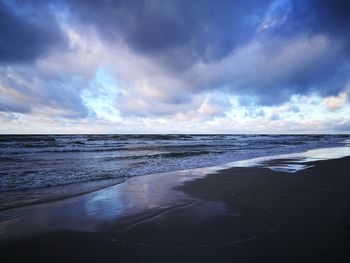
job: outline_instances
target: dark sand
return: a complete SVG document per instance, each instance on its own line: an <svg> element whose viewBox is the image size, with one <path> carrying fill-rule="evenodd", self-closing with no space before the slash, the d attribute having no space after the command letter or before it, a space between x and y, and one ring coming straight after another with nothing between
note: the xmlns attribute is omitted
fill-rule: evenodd
<svg viewBox="0 0 350 263"><path fill-rule="evenodd" d="M0 243L0 262L350 262L350 175L349 171L350 157L340 159L316 162L314 167L295 173L274 172L265 168L233 168L176 186L176 191L184 192L189 196L188 201L161 208L145 209L139 213L101 223L97 231L57 230ZM286 159L278 162L291 162Z"/></svg>

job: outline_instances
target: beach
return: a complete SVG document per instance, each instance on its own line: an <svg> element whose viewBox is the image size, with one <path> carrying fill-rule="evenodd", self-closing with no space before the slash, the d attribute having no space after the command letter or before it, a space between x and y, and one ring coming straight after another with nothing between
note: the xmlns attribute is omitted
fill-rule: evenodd
<svg viewBox="0 0 350 263"><path fill-rule="evenodd" d="M350 262L350 1L282 0L232 0L226 1L194 0L190 1L120 0L60 0L46 1L0 0L0 263L117 263L331 263Z"/></svg>
<svg viewBox="0 0 350 263"><path fill-rule="evenodd" d="M308 162L308 168L291 173L273 170L265 166L277 166L296 163L296 159L278 159L266 161L263 167L235 167L206 174L194 173L184 175L180 173L175 176L154 175L137 177L115 186L81 196L49 203L25 207L13 217L9 211L2 213L0 251L2 262L201 262L348 262L350 258L349 246L350 242L350 178L347 171L350 163L350 157Z"/></svg>

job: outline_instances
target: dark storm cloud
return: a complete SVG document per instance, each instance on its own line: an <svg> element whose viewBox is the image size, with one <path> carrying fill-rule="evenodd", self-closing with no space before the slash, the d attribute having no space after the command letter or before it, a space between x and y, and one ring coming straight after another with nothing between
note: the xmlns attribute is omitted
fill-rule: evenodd
<svg viewBox="0 0 350 263"><path fill-rule="evenodd" d="M230 1L202 1L198 0L188 1L181 0L161 1L109 1L105 0L99 1L68 1L72 14L76 15L83 21L87 21L94 25L105 39L114 40L121 38L136 51L146 55L173 56L173 50L177 50L176 56L182 56L182 60L200 60L209 61L222 58L229 53L232 49L252 36L264 10L271 1L261 1L252 0L240 1L236 0Z"/></svg>
<svg viewBox="0 0 350 263"><path fill-rule="evenodd" d="M350 6L350 1L342 0L293 0L295 1L282 0L277 2L290 5L290 8L286 14L288 18L285 22L273 29L264 36L266 42L269 37L281 36L290 39L298 35L303 35L310 38L322 35L329 39L330 44L322 56L310 62L303 65L298 71L288 74L276 84L271 87L272 91L278 92L272 92L272 96L262 93L260 97L262 100L266 99L273 104L279 101L279 90L284 94L288 93L289 97L295 93L304 94L311 91L316 92L323 96L335 95L347 86L350 80L350 18L349 14ZM301 56L306 56L309 54L301 54ZM258 90L260 85L257 85Z"/></svg>
<svg viewBox="0 0 350 263"><path fill-rule="evenodd" d="M6 89L0 92L0 112L6 112L29 113L38 108L47 107L53 111L47 115L75 118L86 117L89 112L87 108L83 103L80 94L80 89L74 86L85 86L80 83L71 84L75 74L66 74L58 71L53 74L47 74L45 68L41 68L36 65L36 60L52 53L50 52L68 52L67 40L65 35L60 27L55 13L62 7L60 1L50 1L38 0L26 1L22 0L12 1L0 1L0 89L2 85Z"/></svg>
<svg viewBox="0 0 350 263"><path fill-rule="evenodd" d="M294 94L305 94L316 91L322 96L334 95L344 88L349 81L350 41L350 17L347 12L350 6L350 1L279 0L271 1L250 0L246 1L152 1L75 1L67 2L72 14L80 21L94 26L103 38L111 42L122 40L135 52L150 57L166 67L174 78L183 78L182 74L198 63L210 64L224 59L241 47L247 45L251 41L257 41L263 46L262 51L253 55L274 59L289 42L297 38L310 40L310 46L315 36L324 36L329 42L323 54L314 55L311 46L309 50L301 49L300 53L295 53L295 57L299 57L301 62L305 56L310 56L309 60L299 64L294 68L289 69L288 61L281 63L285 68L284 73L263 81L264 71L271 71L268 58L264 65L257 69L254 63L249 65L252 72L259 72L256 74L248 73L238 81L234 75L227 71L225 76L220 75L215 80L199 84L189 76L188 81L189 92L198 92L209 89L224 89L225 91L256 98L255 102L267 105L282 103L287 100ZM274 21L275 24L266 30L258 31L264 20ZM233 71L239 70L244 61L236 61L236 65L231 65Z"/></svg>
<svg viewBox="0 0 350 263"><path fill-rule="evenodd" d="M39 1L13 2L6 4L2 1L0 1L0 64L11 63L31 62L41 55L46 53L48 50L63 44L64 42L63 36L54 18L45 5L41 5Z"/></svg>
<svg viewBox="0 0 350 263"><path fill-rule="evenodd" d="M349 14L350 6L350 1L344 0L293 0L293 7L291 15L293 20L289 24L289 29L300 32L313 33L324 33L343 41L347 48L350 48L350 18Z"/></svg>

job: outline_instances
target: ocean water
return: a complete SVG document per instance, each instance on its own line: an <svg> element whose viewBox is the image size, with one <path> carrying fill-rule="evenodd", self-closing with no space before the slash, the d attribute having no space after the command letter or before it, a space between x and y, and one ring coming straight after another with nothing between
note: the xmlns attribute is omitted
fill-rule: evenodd
<svg viewBox="0 0 350 263"><path fill-rule="evenodd" d="M189 135L36 135L34 136L0 136L0 191L6 191L39 188L50 186L63 185L94 180L136 176L142 175L218 165L238 160L243 160L263 156L304 151L310 149L337 146L349 138L345 136L323 135Z"/></svg>
<svg viewBox="0 0 350 263"><path fill-rule="evenodd" d="M59 197L76 194L78 189L73 186L79 185L83 192L93 191L116 183L129 177L220 165L231 162L261 157L301 152L313 149L342 146L349 141L350 136L344 135L0 135L0 209L27 203L33 203Z"/></svg>

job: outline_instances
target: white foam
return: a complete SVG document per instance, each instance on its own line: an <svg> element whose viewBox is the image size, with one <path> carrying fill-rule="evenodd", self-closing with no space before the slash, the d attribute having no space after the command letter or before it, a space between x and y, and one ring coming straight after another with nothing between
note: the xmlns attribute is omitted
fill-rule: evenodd
<svg viewBox="0 0 350 263"><path fill-rule="evenodd" d="M262 167L272 169L270 170L292 173L306 169L311 168L313 165L304 164L310 162L323 160L334 159L350 156L350 147L343 147L321 148L319 149L309 150L305 152L288 154L284 154L272 156L255 158L251 159L232 162L226 165L232 167ZM265 163L278 159L286 159L291 160L291 162L285 163L279 163L275 165L270 163L268 164Z"/></svg>

